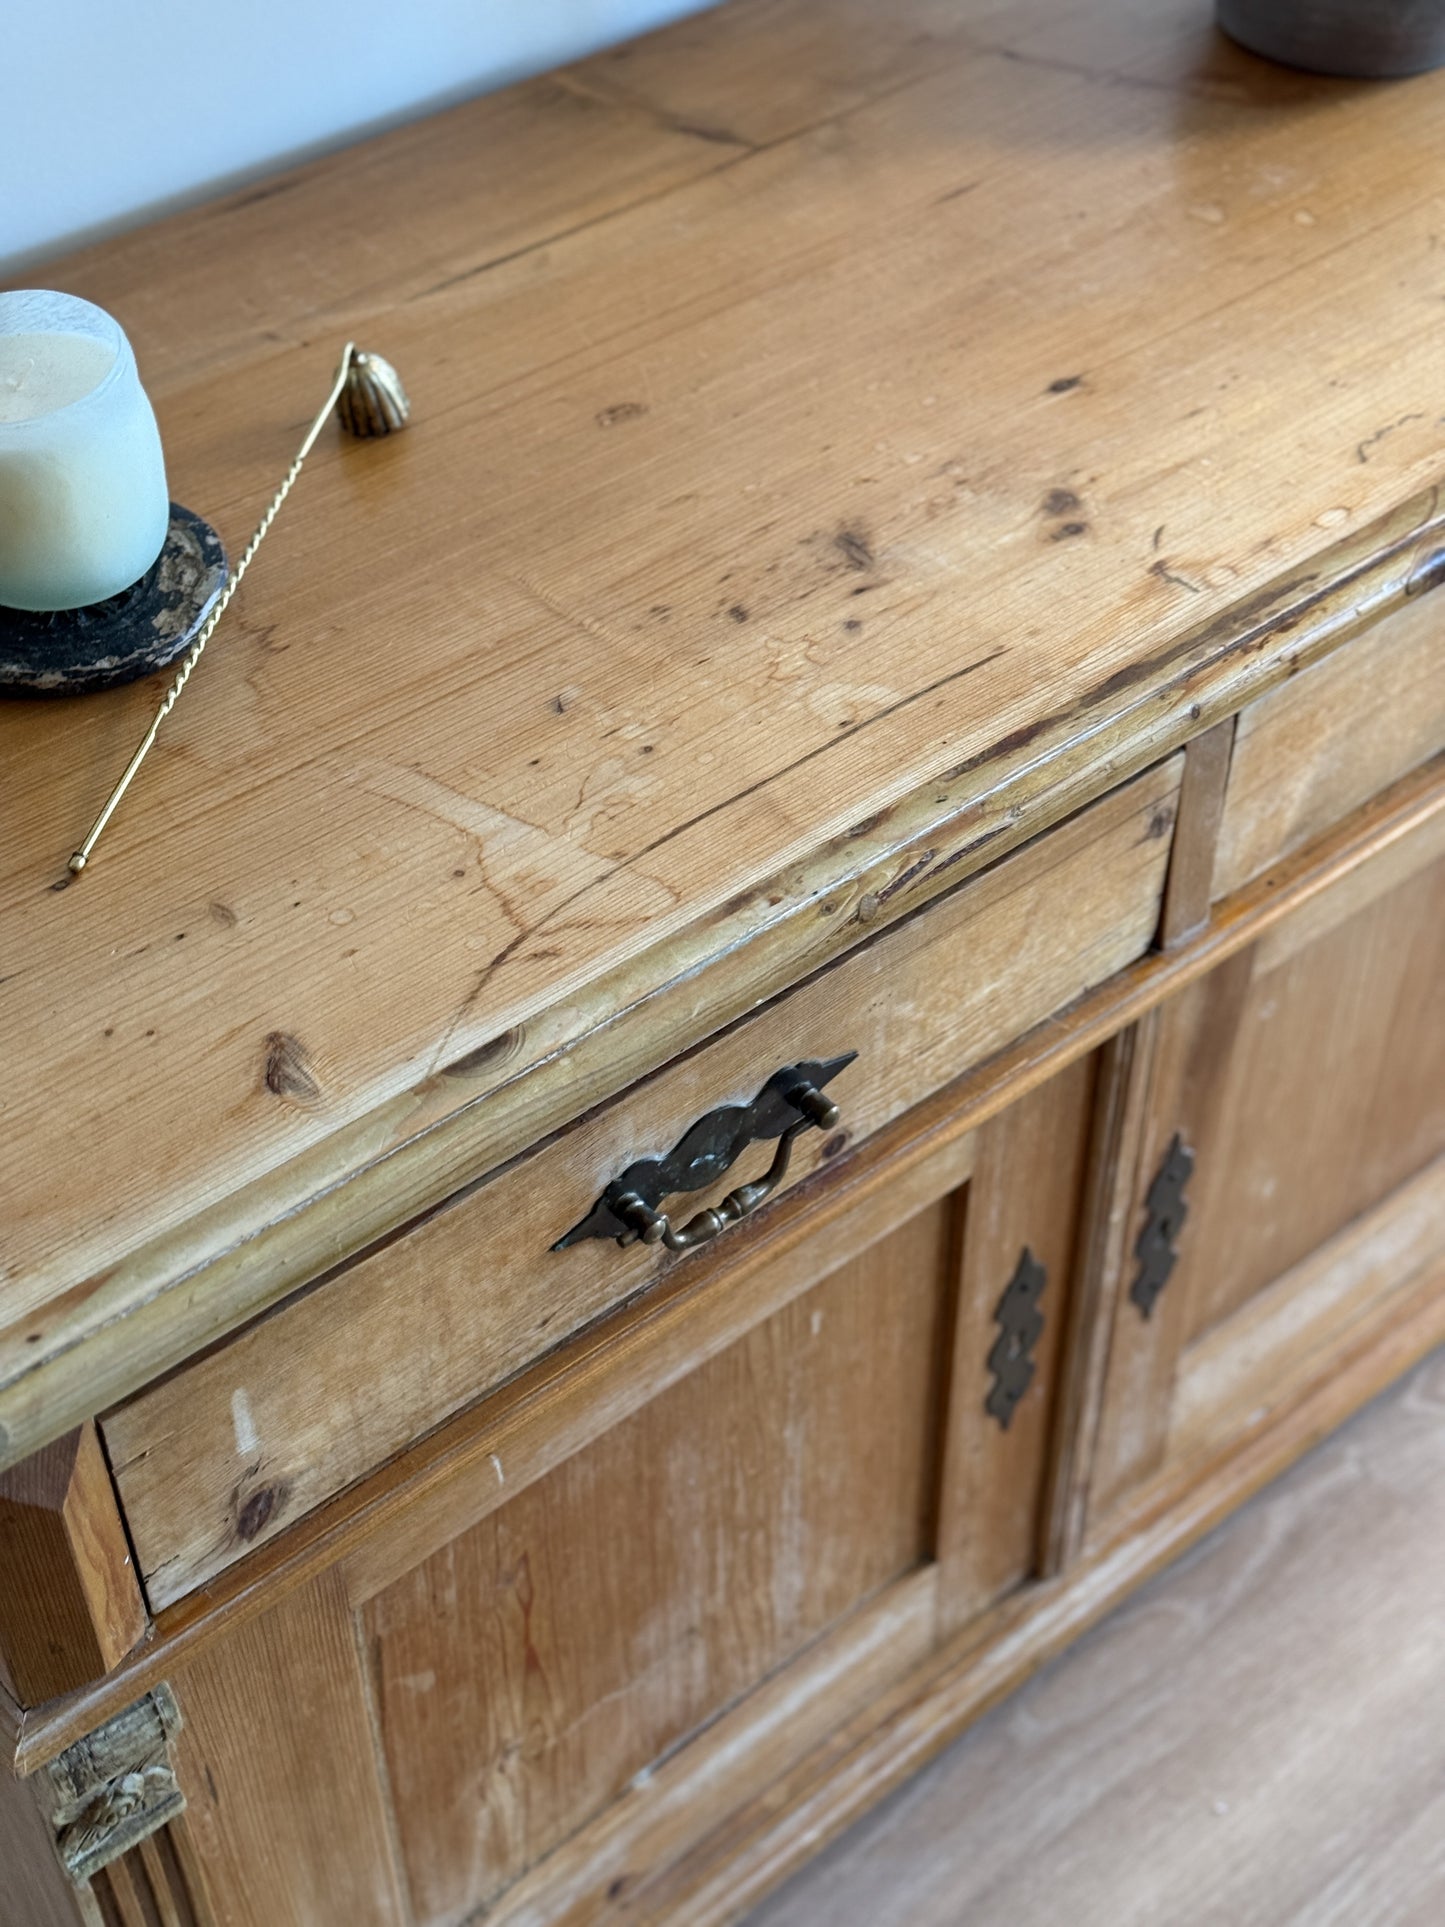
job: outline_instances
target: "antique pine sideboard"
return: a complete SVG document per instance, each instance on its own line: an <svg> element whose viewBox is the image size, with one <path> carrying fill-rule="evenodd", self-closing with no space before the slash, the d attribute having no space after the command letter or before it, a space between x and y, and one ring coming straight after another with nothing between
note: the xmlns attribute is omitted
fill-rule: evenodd
<svg viewBox="0 0 1445 1927"><path fill-rule="evenodd" d="M386 136L64 261L42 275L121 316L157 403L174 489L241 547L347 337L392 358L413 392L414 426L377 447L326 439L87 874L62 890L63 865L156 700L156 687L0 709L5 788L0 956L0 1919L9 1927L363 1927L728 1920L1445 1334L1445 595L1444 77L1364 87L1276 70L1217 38L1201 0L739 0L632 46Z"/></svg>

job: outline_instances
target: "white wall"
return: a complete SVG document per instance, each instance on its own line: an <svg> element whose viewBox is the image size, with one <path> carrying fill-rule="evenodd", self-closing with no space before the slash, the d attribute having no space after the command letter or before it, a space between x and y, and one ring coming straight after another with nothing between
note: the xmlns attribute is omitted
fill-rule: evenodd
<svg viewBox="0 0 1445 1927"><path fill-rule="evenodd" d="M696 9L701 0L0 0L0 270L8 280L62 248L220 190L361 134L534 72Z"/></svg>

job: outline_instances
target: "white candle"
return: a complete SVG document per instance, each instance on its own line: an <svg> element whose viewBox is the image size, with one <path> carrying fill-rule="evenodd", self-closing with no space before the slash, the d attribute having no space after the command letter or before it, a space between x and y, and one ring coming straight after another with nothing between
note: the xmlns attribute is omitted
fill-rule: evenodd
<svg viewBox="0 0 1445 1927"><path fill-rule="evenodd" d="M34 611L89 605L125 590L149 569L161 552L169 524L169 505L162 449L152 409L139 380L131 345L115 320L92 303L51 291L0 292L0 605Z"/></svg>

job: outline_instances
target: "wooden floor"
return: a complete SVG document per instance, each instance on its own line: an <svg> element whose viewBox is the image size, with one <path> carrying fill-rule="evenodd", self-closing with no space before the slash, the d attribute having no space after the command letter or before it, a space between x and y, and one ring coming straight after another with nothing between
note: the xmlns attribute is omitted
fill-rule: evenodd
<svg viewBox="0 0 1445 1927"><path fill-rule="evenodd" d="M1139 1595L830 1850L752 1917L750 1927L1201 1927L1439 1927L1445 1920L1445 1353L1439 1353Z"/></svg>

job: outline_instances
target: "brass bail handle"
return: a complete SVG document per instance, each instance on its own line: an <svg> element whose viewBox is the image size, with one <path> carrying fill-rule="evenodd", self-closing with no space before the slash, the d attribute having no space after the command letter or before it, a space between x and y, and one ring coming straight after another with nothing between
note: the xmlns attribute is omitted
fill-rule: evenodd
<svg viewBox="0 0 1445 1927"><path fill-rule="evenodd" d="M770 1168L762 1178L736 1187L716 1207L706 1208L681 1227L674 1227L666 1213L655 1210L634 1192L623 1193L613 1204L615 1215L630 1226L630 1235L649 1245L663 1244L671 1251L683 1251L711 1241L730 1225L745 1219L779 1188L788 1170L794 1141L807 1128L832 1129L841 1117L838 1105L810 1083L803 1082L786 1092L786 1101L802 1114L782 1135Z"/></svg>

